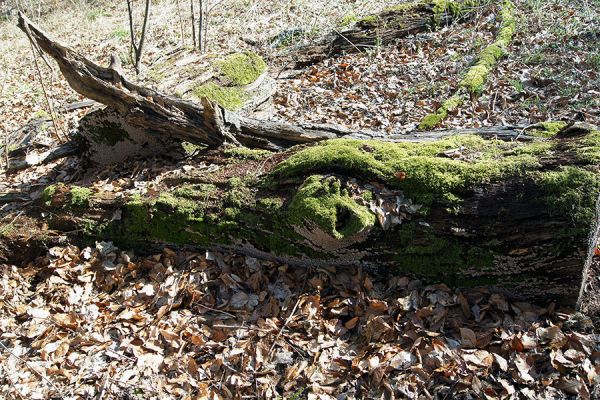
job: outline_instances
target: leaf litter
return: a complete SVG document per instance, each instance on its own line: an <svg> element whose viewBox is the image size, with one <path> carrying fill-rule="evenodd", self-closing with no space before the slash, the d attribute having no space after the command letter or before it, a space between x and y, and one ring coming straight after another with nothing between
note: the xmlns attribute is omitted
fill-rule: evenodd
<svg viewBox="0 0 600 400"><path fill-rule="evenodd" d="M0 270L0 394L9 398L90 398L102 394L103 398L290 398L295 395L311 399L378 398L484 398L488 399L597 398L600 394L600 339L586 318L551 304L545 307L510 300L484 289L453 290L442 284L429 284L404 276L374 274L360 269L334 268L305 269L243 256L210 252L203 253L165 249L162 253L141 257L117 249L112 243L100 242L94 248L56 247L27 266L3 265Z"/></svg>
<svg viewBox="0 0 600 400"><path fill-rule="evenodd" d="M56 247L29 265L0 265L0 397L13 398L312 398L448 398L524 399L600 398L600 341L590 320L582 314L550 304L544 307L509 300L500 294L482 290L453 290L442 284L428 284L410 277L375 274L359 269L328 268L304 269L232 254L164 250L159 254L140 256L119 250L110 243L99 243L90 248ZM398 45L367 54L352 55L324 61L288 83L281 83L276 103L276 117L291 120L307 119L399 133L411 130L451 92L476 53L492 39L496 22L493 13L484 12L472 21L401 41ZM549 119L584 119L598 124L598 15L585 6L568 8L556 1L518 3L527 16L527 29L518 33L510 55L495 68L485 94L450 117L443 127L495 125L499 123L528 124ZM134 173L107 169L100 174L96 185L107 191L149 191L164 172L154 161L133 163ZM74 159L66 163L35 167L19 173L2 183L2 189L25 189L34 197L49 182L77 180ZM0 126L9 133L42 106L41 97L26 84L0 100L7 115ZM52 86L62 99L72 101L79 99L57 75ZM3 80L15 80L20 73L28 83L34 80L30 67L5 71ZM72 125L81 113L63 114L64 125ZM37 138L47 148L49 133L43 131ZM103 56L109 55L112 46L100 46ZM1 211L9 212L17 206L10 204ZM99 46L87 45L95 53Z"/></svg>

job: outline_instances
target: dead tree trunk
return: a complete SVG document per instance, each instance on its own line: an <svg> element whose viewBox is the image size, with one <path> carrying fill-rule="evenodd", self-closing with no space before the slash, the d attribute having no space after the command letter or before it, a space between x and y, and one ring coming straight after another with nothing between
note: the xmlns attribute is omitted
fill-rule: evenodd
<svg viewBox="0 0 600 400"><path fill-rule="evenodd" d="M164 179L151 191L118 196L77 186L55 185L47 187L38 210L44 210L45 217L32 212L30 216L56 233L80 239L82 231L89 240L113 240L124 248L148 249L152 244L231 249L253 256L278 259L299 266L357 265L402 273L408 273L458 286L493 286L523 298L575 304L582 281L585 262L590 256L589 233L598 221L596 206L600 189L600 133L596 128L577 125L558 130L544 124L526 135L512 128L483 129L461 134L424 134L399 138L381 137L371 132L352 132L336 127L317 125L294 125L256 120L231 113L208 101L201 106L164 95L128 82L118 70L98 66L67 47L52 41L21 14L19 24L42 49L53 57L73 88L84 95L111 107L130 125L169 137L217 147L226 142L245 144L254 148L279 149L295 144L306 144L278 154L248 149L231 149L207 156L203 165L217 161L221 164L217 171L196 169L197 173L179 174Z"/></svg>
<svg viewBox="0 0 600 400"><path fill-rule="evenodd" d="M207 155L206 160L220 160L216 173L202 170L165 179L151 192L123 196L59 184L46 188L42 205L50 229L60 232L77 232L78 241L83 231L89 240L112 240L123 248L148 249L157 244L233 250L257 257L278 259L290 264L311 266L352 265L418 276L456 286L492 286L526 299L551 300L572 305L577 301L588 251L588 236L597 219L596 208L600 186L599 160L600 131L585 131L581 136L524 142L491 140L472 135L455 135L431 142L393 143L339 139L306 146L281 153L233 149Z"/></svg>
<svg viewBox="0 0 600 400"><path fill-rule="evenodd" d="M244 117L231 112L216 104L206 101L202 107L195 103L159 93L151 89L137 85L127 80L119 69L102 67L94 63L72 49L56 41L51 40L48 35L29 20L21 13L19 17L19 27L45 52L57 62L62 73L72 88L84 96L101 103L117 111L128 125L138 129L146 130L154 134L213 147L228 143L272 150L279 150L293 145L346 136L354 133L347 129L331 125L304 124L294 125L273 121L265 121ZM365 138L378 136L373 132L356 132L353 136Z"/></svg>

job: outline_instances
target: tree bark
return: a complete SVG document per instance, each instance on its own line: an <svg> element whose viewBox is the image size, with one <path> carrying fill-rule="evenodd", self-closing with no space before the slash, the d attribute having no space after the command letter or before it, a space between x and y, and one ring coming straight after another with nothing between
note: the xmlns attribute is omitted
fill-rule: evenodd
<svg viewBox="0 0 600 400"><path fill-rule="evenodd" d="M40 209L53 217L45 220L54 232L76 232L75 239L104 240L112 240L121 247L147 251L154 245L192 246L216 250L233 250L254 257L274 259L293 265L325 267L333 265L360 266L388 273L413 274L433 283L441 281L453 286L489 286L523 299L576 305L586 262L593 253L588 238L591 231L596 232L598 195L600 188L597 153L600 148L600 131L588 131L580 136L523 142L486 139L471 135L454 135L435 141L392 143L340 139L298 147L283 153L233 149L207 152L195 165L218 163L218 168L176 174L163 180L150 192L123 196L59 184L46 189Z"/></svg>

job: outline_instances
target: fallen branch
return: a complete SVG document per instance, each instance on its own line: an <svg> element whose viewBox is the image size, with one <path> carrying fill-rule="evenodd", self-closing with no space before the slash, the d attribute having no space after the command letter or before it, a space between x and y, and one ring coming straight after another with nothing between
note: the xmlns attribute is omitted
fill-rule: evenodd
<svg viewBox="0 0 600 400"><path fill-rule="evenodd" d="M490 0L481 0L467 1L461 0L439 1L425 1L417 0L386 8L383 12L352 21L351 26L343 30L334 30L316 43L296 47L285 52L293 58L293 69L299 69L314 64L325 59L349 52L359 52L369 49L387 45L397 40L414 34L438 29L460 19L464 19L474 14L478 7L488 4Z"/></svg>

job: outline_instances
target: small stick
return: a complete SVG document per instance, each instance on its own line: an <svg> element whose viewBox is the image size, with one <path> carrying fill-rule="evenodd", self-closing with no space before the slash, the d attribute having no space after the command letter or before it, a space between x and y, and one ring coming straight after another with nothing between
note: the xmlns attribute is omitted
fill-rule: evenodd
<svg viewBox="0 0 600 400"><path fill-rule="evenodd" d="M0 345L6 352L14 357L23 363L33 372L37 375L43 380L47 383L51 385L57 392L57 394L56 394L59 398L64 399L64 397L60 394L61 392L59 388L50 380L35 369L25 360L19 356L15 354L9 349L0 341Z"/></svg>
<svg viewBox="0 0 600 400"><path fill-rule="evenodd" d="M351 41L344 35L342 33L335 29L333 29L334 32L340 36L350 44L356 50L360 53L363 53L363 51L359 48Z"/></svg>
<svg viewBox="0 0 600 400"><path fill-rule="evenodd" d="M36 69L40 82L42 89L53 123L54 128L57 138L61 144L65 143L65 140L62 136L59 131L57 122L55 117L54 110L48 95L37 59L35 51L34 42L35 42L28 27L26 33L30 42L34 62Z"/></svg>
<svg viewBox="0 0 600 400"><path fill-rule="evenodd" d="M192 35L193 40L193 44L194 50L197 46L195 26L195 22L194 5L194 1L196 0L190 0L191 17Z"/></svg>
<svg viewBox="0 0 600 400"><path fill-rule="evenodd" d="M180 4L180 0L176 0L177 10L179 20L180 24L181 36L182 47L185 47L185 43L184 26L181 10Z"/></svg>
<svg viewBox="0 0 600 400"><path fill-rule="evenodd" d="M301 297L299 297L296 302L290 314L279 331L268 353L267 358L268 359L270 359L271 354L275 347L277 342L283 331L286 327L293 317L299 305Z"/></svg>
<svg viewBox="0 0 600 400"><path fill-rule="evenodd" d="M236 329L253 330L263 332L272 332L268 329L265 329L256 327L239 325L232 325L218 324L214 324L213 323L212 328L225 329Z"/></svg>

